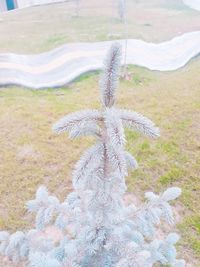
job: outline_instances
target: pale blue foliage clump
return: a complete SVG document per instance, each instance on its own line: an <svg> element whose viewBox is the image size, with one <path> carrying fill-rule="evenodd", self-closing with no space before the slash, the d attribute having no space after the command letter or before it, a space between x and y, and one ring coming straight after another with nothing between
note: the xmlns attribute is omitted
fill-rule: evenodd
<svg viewBox="0 0 200 267"><path fill-rule="evenodd" d="M42 252L34 252L36 253L32 253L29 255L30 263L31 261L30 267L60 267L62 266L60 262L54 258L50 257L49 255Z"/></svg>
<svg viewBox="0 0 200 267"><path fill-rule="evenodd" d="M54 213L59 212L60 206L59 200L55 197L53 196L49 196L47 189L43 186L41 186L37 191L36 196L36 198L37 199L28 201L27 206L28 211L31 212L35 212L36 214L36 227L38 230L42 230L52 221L54 214Z"/></svg>
<svg viewBox="0 0 200 267"><path fill-rule="evenodd" d="M163 266L168 265L175 267L181 267L185 266L184 260L177 260L175 246L179 239L178 234L172 233L162 238L157 235L158 226L165 223L172 225L174 221L173 213L169 202L179 197L181 191L178 187L173 187L160 194L149 192L145 194L146 202L140 206L124 203L124 195L126 191L125 177L128 173L128 170L137 168L137 161L125 148L126 141L124 128L129 128L151 138L158 138L159 130L151 120L135 112L114 107L119 77L121 53L121 48L119 44L115 44L111 47L105 62L105 69L100 81L100 87L102 106L102 110L87 110L74 113L66 116L56 123L53 128L56 133L68 132L71 138L87 135L91 135L96 138L96 142L91 148L87 149L75 166L73 173L73 190L62 203L55 197L50 195L44 185L38 189L34 200L30 200L27 204L28 211L36 214L35 228L27 232L17 232L11 235L6 232L0 232L0 253L11 260L24 262L25 266L34 267L151 267L158 263Z"/></svg>

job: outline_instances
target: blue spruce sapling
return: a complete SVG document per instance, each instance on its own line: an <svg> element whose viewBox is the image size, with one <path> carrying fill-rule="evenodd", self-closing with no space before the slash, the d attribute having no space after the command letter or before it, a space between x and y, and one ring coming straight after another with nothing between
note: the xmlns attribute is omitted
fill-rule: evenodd
<svg viewBox="0 0 200 267"><path fill-rule="evenodd" d="M138 166L136 160L130 153L125 150L125 137L124 128L129 128L151 138L159 137L159 131L152 121L136 112L114 107L120 71L121 49L120 44L114 43L111 48L106 58L104 71L100 81L100 90L102 106L101 110L86 110L67 115L54 125L53 130L57 133L68 132L71 138L76 138L80 136L91 135L95 137L96 143L86 151L76 165L73 174L73 190L62 203L54 196L49 195L47 189L43 186L38 189L35 199L27 203L28 211L36 214L35 228L28 231L21 231L11 234L5 231L0 233L0 251L5 260L11 260L15 262L20 262L29 267L151 267L158 263L163 266L167 265L175 267L181 267L185 266L184 260L177 260L175 245L179 238L178 234L170 233L164 239L156 238L157 227L162 223L173 224L174 220L172 210L168 202L177 198L182 193L179 188L173 187L158 195L151 192L145 194L147 201L139 207L125 203L123 197L126 191L125 177L130 169L134 169Z"/></svg>

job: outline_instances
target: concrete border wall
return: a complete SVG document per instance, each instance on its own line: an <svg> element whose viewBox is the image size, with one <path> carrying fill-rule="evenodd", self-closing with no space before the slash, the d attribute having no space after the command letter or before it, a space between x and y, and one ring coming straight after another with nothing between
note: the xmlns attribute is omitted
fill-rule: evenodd
<svg viewBox="0 0 200 267"><path fill-rule="evenodd" d="M87 72L101 69L103 60L107 52L113 41L105 41L107 42L87 43L75 43L67 44L51 51L36 55L20 55L8 53L9 54L0 54L0 86L10 85L12 84L24 86L37 89L44 88L58 87L69 83L82 74ZM132 39L128 40L127 57L127 64L142 66L152 70L167 71L175 70L182 67L193 58L200 54L200 31L187 33L172 39L172 40L157 44L145 42L141 40ZM125 40L117 40L122 44L124 54Z"/></svg>

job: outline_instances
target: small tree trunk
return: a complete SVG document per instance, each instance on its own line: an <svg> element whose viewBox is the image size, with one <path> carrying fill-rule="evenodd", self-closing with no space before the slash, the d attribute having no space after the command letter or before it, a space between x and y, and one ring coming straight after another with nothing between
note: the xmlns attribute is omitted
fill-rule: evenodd
<svg viewBox="0 0 200 267"><path fill-rule="evenodd" d="M125 39L124 48L124 59L122 73L122 78L127 79L128 79L127 61L127 57L128 43L128 32L127 15L127 9L125 0L124 1L124 9L123 16L124 32L124 41Z"/></svg>
<svg viewBox="0 0 200 267"><path fill-rule="evenodd" d="M76 17L79 17L80 13L80 0L76 0L75 3L76 1L76 7L75 14L76 12Z"/></svg>

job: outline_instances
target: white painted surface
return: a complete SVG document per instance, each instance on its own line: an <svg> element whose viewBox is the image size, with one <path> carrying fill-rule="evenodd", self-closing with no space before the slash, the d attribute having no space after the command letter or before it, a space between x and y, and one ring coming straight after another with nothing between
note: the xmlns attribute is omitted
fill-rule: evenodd
<svg viewBox="0 0 200 267"><path fill-rule="evenodd" d="M103 60L107 51L111 45L112 41L105 41L107 42L87 43L74 43L65 45L49 52L37 55L0 54L0 85L16 84L37 89L42 88L56 87L61 86L70 82L82 74L90 71L102 69ZM184 66L192 58L200 54L200 31L184 34L169 41L157 44L145 42L141 40L132 39L128 41L128 46L127 63L129 64L141 66L154 70L163 71L172 71ZM124 46L124 40L119 40L122 44Z"/></svg>
<svg viewBox="0 0 200 267"><path fill-rule="evenodd" d="M32 6L36 5L40 5L54 3L63 2L67 0L17 0L18 6L18 8L23 8Z"/></svg>
<svg viewBox="0 0 200 267"><path fill-rule="evenodd" d="M7 10L6 0L0 0L0 12L8 11Z"/></svg>
<svg viewBox="0 0 200 267"><path fill-rule="evenodd" d="M200 11L200 0L183 0L184 4L188 6L193 9Z"/></svg>

